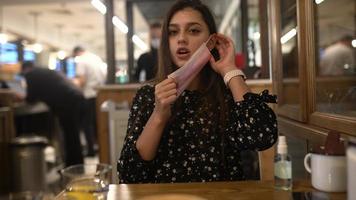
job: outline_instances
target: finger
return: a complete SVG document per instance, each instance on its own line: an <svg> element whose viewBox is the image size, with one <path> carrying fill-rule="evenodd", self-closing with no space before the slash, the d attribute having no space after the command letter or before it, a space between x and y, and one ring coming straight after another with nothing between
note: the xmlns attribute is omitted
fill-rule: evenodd
<svg viewBox="0 0 356 200"><path fill-rule="evenodd" d="M168 78L164 80L156 85L156 86L160 87L166 85L170 83L174 83L175 82L174 79L170 78Z"/></svg>
<svg viewBox="0 0 356 200"><path fill-rule="evenodd" d="M225 37L226 40L228 44L233 44L233 40L229 37Z"/></svg>
<svg viewBox="0 0 356 200"><path fill-rule="evenodd" d="M217 49L219 53L220 56L222 56L226 54L225 48L220 44L218 46L217 44Z"/></svg>
<svg viewBox="0 0 356 200"><path fill-rule="evenodd" d="M217 33L217 36L218 40L225 42L229 42L229 40L230 38L224 35L225 34Z"/></svg>
<svg viewBox="0 0 356 200"><path fill-rule="evenodd" d="M166 85L161 86L157 88L156 87L156 92L159 93L160 93L173 89L177 88L176 87L176 83L172 82L174 83L170 83Z"/></svg>
<svg viewBox="0 0 356 200"><path fill-rule="evenodd" d="M229 41L228 41L224 39L223 39L221 44L223 48L223 49L227 49L229 46Z"/></svg>
<svg viewBox="0 0 356 200"><path fill-rule="evenodd" d="M175 83L173 79L172 78L168 78L163 81L159 83L155 86L155 90L156 92L160 90L162 90L160 89L166 85L173 83Z"/></svg>
<svg viewBox="0 0 356 200"><path fill-rule="evenodd" d="M161 99L167 97L167 92L171 91L172 90L176 90L176 84L174 83L170 83L169 85L159 88L156 89L155 94L155 95L157 99Z"/></svg>
<svg viewBox="0 0 356 200"><path fill-rule="evenodd" d="M170 83L161 87L161 88L163 91L170 90L176 88L176 83L174 82L172 83Z"/></svg>
<svg viewBox="0 0 356 200"><path fill-rule="evenodd" d="M177 99L177 95L171 95L170 97L166 98L163 100L162 99L162 104L167 105L173 104L176 100Z"/></svg>
<svg viewBox="0 0 356 200"><path fill-rule="evenodd" d="M164 99L169 97L173 95L177 95L177 89L174 88L174 89L169 90L160 94L159 93L159 98L160 98Z"/></svg>
<svg viewBox="0 0 356 200"><path fill-rule="evenodd" d="M222 34L218 34L218 41L224 48L228 48L233 45L233 43L232 39Z"/></svg>
<svg viewBox="0 0 356 200"><path fill-rule="evenodd" d="M219 41L217 46L218 46L219 53L226 54L226 55L230 53L228 52L235 52L234 45L232 39L221 34L219 34Z"/></svg>
<svg viewBox="0 0 356 200"><path fill-rule="evenodd" d="M217 45L220 49L226 49L228 47L228 43L227 45L226 41L225 41L221 40L223 41L219 41Z"/></svg>
<svg viewBox="0 0 356 200"><path fill-rule="evenodd" d="M216 63L216 62L213 56L212 56L209 61L210 61L210 64L213 65Z"/></svg>

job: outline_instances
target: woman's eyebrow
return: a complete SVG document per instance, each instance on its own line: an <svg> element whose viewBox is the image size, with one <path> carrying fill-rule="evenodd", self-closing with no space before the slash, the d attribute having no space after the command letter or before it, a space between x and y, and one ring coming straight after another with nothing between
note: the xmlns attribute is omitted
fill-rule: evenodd
<svg viewBox="0 0 356 200"><path fill-rule="evenodd" d="M172 28L178 28L179 27L178 24L169 24L169 26L167 27Z"/></svg>
<svg viewBox="0 0 356 200"><path fill-rule="evenodd" d="M201 24L197 22L190 22L185 25L189 27L191 26L196 25L202 26L201 25ZM169 26L170 27L179 27L179 24L174 23L170 23Z"/></svg>

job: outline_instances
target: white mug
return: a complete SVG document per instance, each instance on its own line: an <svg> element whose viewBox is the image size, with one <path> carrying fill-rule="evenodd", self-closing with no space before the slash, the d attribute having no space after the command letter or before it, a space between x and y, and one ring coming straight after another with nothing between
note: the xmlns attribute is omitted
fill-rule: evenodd
<svg viewBox="0 0 356 200"><path fill-rule="evenodd" d="M322 191L329 192L342 192L346 191L346 156L336 156L308 153L304 159L304 165L306 170L311 174L312 186L317 189ZM311 161L311 168L308 162L309 158Z"/></svg>

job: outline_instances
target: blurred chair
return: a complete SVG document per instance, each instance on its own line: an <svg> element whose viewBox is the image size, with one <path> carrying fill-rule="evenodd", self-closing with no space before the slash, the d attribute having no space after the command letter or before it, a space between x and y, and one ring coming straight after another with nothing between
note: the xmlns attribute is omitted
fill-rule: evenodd
<svg viewBox="0 0 356 200"><path fill-rule="evenodd" d="M242 150L240 153L240 157L242 166L242 170L244 175L245 180L259 180L260 178L259 159L259 155L257 151L251 150Z"/></svg>
<svg viewBox="0 0 356 200"><path fill-rule="evenodd" d="M14 93L9 89L1 89L0 87L0 107L6 106L13 107L14 97Z"/></svg>
<svg viewBox="0 0 356 200"><path fill-rule="evenodd" d="M257 152L258 151L250 150L244 150L240 153L242 165L244 176L246 180L254 180L269 181L274 180L274 158L275 150L274 146L266 150Z"/></svg>

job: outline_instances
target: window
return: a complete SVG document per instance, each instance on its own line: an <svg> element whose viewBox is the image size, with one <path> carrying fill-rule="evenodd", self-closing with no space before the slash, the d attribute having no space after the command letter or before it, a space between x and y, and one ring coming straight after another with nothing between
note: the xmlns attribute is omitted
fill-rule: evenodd
<svg viewBox="0 0 356 200"><path fill-rule="evenodd" d="M316 33L316 106L317 111L326 113L343 115L350 117L356 117L356 49L356 39L355 35L356 31L356 9L356 2L353 0L339 0L337 1L315 1L314 6L316 7L315 11Z"/></svg>

